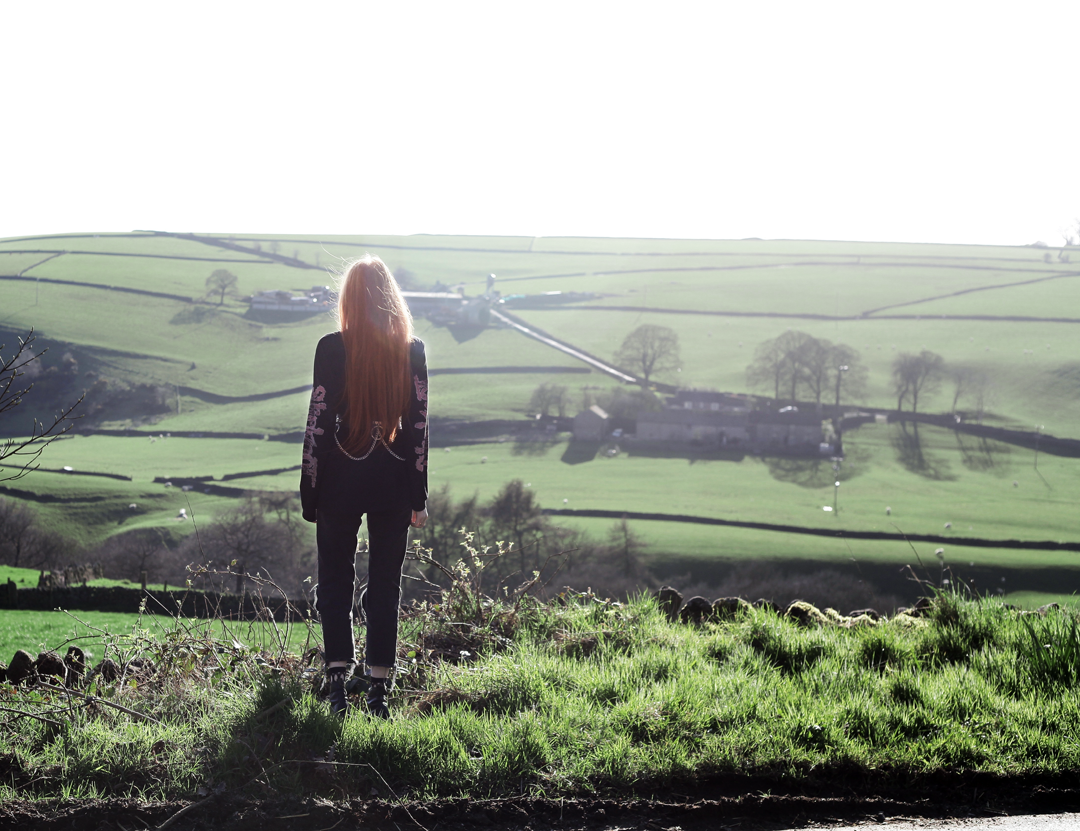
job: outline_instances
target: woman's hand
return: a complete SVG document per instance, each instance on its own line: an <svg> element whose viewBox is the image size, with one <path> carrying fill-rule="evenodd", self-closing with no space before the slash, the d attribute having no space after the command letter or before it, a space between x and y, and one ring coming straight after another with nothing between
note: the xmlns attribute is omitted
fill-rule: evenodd
<svg viewBox="0 0 1080 831"><path fill-rule="evenodd" d="M413 511L412 514L411 525L416 528L422 528L426 523L428 516L428 511L425 509L421 511Z"/></svg>

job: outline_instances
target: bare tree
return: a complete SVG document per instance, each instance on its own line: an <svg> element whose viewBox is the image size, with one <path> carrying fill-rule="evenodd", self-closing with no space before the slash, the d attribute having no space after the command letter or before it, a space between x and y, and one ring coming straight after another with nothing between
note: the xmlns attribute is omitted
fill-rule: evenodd
<svg viewBox="0 0 1080 831"><path fill-rule="evenodd" d="M957 367L949 374L953 384L953 390L952 413L957 414L961 400L967 400L971 402L969 406L974 408L980 421L990 400L993 386L990 376L987 372L971 367Z"/></svg>
<svg viewBox="0 0 1080 831"><path fill-rule="evenodd" d="M72 417L72 412L83 400L84 396L80 396L76 402L56 415L50 424L38 422L35 418L30 437L0 439L0 481L18 479L37 467L36 461L46 446L71 429L77 416ZM23 397L33 389L33 383L24 385L23 377L34 375L35 363L46 350L35 354L32 345L36 337L32 328L25 338L20 338L18 346L10 357L4 357L3 352L7 345L0 345L0 417L22 404ZM7 466L2 463L11 459Z"/></svg>
<svg viewBox="0 0 1080 831"><path fill-rule="evenodd" d="M839 408L841 401L841 386L847 391L849 397L860 397L865 390L868 379L868 370L862 362L860 353L855 349L844 344L836 344L831 347L829 358L829 371L831 375L830 385L835 383L835 406Z"/></svg>
<svg viewBox="0 0 1080 831"><path fill-rule="evenodd" d="M790 369L787 360L787 356L779 337L762 342L756 349L754 359L747 369L747 382L752 387L771 385L773 389L773 397L779 401L781 388Z"/></svg>
<svg viewBox="0 0 1080 831"><path fill-rule="evenodd" d="M556 408L559 417L564 417L569 399L567 387L550 383L543 383L535 389L530 399L529 406L530 410L547 418L552 407Z"/></svg>
<svg viewBox="0 0 1080 831"><path fill-rule="evenodd" d="M979 372L975 379L972 390L977 416L980 424L986 411L996 403L996 396L995 387L991 376L985 372Z"/></svg>
<svg viewBox="0 0 1080 831"><path fill-rule="evenodd" d="M29 505L0 497L0 563L14 567L48 569L58 565L71 543L58 533L42 527L36 511Z"/></svg>
<svg viewBox="0 0 1080 831"><path fill-rule="evenodd" d="M924 350L917 355L906 353L899 354L893 363L893 372L894 390L897 396L897 409L902 410L904 401L910 399L913 412L917 412L919 396L931 394L939 389L944 371L944 359L939 355L928 350Z"/></svg>
<svg viewBox="0 0 1080 831"><path fill-rule="evenodd" d="M310 572L312 554L303 537L301 517L295 505L295 497L288 495L280 501L249 497L202 529L197 537L193 535L185 540L179 552L180 558L188 563L207 565L234 576L236 593L243 593L247 575L270 577L283 586L294 586L303 580L305 568Z"/></svg>
<svg viewBox="0 0 1080 831"><path fill-rule="evenodd" d="M165 541L165 537L161 529L138 529L130 532L113 536L100 545L94 554L95 560L103 562L110 577L138 582L144 572L149 582L159 582L170 576L169 568L172 564L168 556L169 548Z"/></svg>
<svg viewBox="0 0 1080 831"><path fill-rule="evenodd" d="M602 595L629 595L646 587L655 587L656 581L642 561L646 546L625 520L610 529L606 545L590 539L582 532L553 525L551 517L542 513L532 492L519 481L508 483L493 500L478 510L476 496L455 505L446 486L429 498L429 522L419 539L422 546L431 549L433 558L438 562L449 565L463 556L461 529L475 533L474 544L486 552L484 569L485 591L492 592L521 578L530 579L534 570L541 573L540 584L532 590L539 593L552 586L588 587ZM500 540L514 543L511 556L493 557L493 543ZM445 584L445 573L431 567L425 575L432 583Z"/></svg>
<svg viewBox="0 0 1080 831"><path fill-rule="evenodd" d="M219 293L219 306L223 304L226 293L230 293L234 292L238 282L237 276L226 269L215 269L207 279L205 284L209 294Z"/></svg>
<svg viewBox="0 0 1080 831"><path fill-rule="evenodd" d="M623 574L628 575L640 576L643 570L640 558L646 547L640 536L631 529L625 515L621 520L609 529L607 538L609 550L621 567Z"/></svg>
<svg viewBox="0 0 1080 831"><path fill-rule="evenodd" d="M852 391L863 388L866 381L866 370L861 363L859 353L850 347L814 337L805 332L788 330L776 338L764 342L757 347L754 359L747 369L747 380L751 387L772 386L774 397L779 400L782 392L786 392L789 401L797 401L801 389L819 405L833 386L839 387L838 373L850 373L844 380Z"/></svg>
<svg viewBox="0 0 1080 831"><path fill-rule="evenodd" d="M969 367L955 367L950 373L950 377L953 383L953 397L951 411L954 415L957 413L959 402L962 396L969 392L974 378L974 371Z"/></svg>
<svg viewBox="0 0 1080 831"><path fill-rule="evenodd" d="M32 567L38 564L28 561L34 535L36 520L35 512L27 505L0 497L0 561L13 567Z"/></svg>
<svg viewBox="0 0 1080 831"><path fill-rule="evenodd" d="M1080 217L1074 221L1073 225L1061 232L1063 237L1065 246L1069 246L1080 245Z"/></svg>
<svg viewBox="0 0 1080 831"><path fill-rule="evenodd" d="M522 576L528 575L530 570L527 550L532 544L532 566L538 565L539 557L534 544L538 542L545 525L543 513L534 492L518 479L506 483L489 505L486 512L490 518L490 532L496 539L513 543L517 552Z"/></svg>
<svg viewBox="0 0 1080 831"><path fill-rule="evenodd" d="M614 357L614 362L619 366L640 376L643 382L643 386L647 387L650 379L655 374L674 370L680 367L679 345L678 336L672 328L649 324L642 324L630 333L625 339Z"/></svg>
<svg viewBox="0 0 1080 831"><path fill-rule="evenodd" d="M434 559L442 563L449 563L460 556L462 550L460 530L477 531L481 522L477 494L455 504L450 495L448 482L440 490L430 493L428 501L428 520L423 529L411 532L411 538L416 539L421 546L430 550Z"/></svg>
<svg viewBox="0 0 1080 831"><path fill-rule="evenodd" d="M802 378L816 404L820 405L823 394L829 389L830 380L833 376L834 362L833 351L835 347L828 339L818 339L808 335L804 340L795 358L802 372Z"/></svg>

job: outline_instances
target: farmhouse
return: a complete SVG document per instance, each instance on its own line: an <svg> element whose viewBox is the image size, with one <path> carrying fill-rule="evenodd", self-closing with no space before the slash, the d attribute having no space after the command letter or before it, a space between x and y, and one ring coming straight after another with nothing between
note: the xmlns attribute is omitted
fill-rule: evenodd
<svg viewBox="0 0 1080 831"><path fill-rule="evenodd" d="M596 298L597 294L590 292L579 292L549 291L534 295L514 294L499 298L496 302L507 307L524 308L548 307L553 305L582 302Z"/></svg>
<svg viewBox="0 0 1080 831"><path fill-rule="evenodd" d="M731 444L746 444L750 439L748 414L686 408L680 409L669 408L655 412L641 412L637 417L636 438L642 441L655 441L709 443L724 446Z"/></svg>
<svg viewBox="0 0 1080 831"><path fill-rule="evenodd" d="M250 303L250 309L260 311L280 311L302 313L308 313L319 311L328 304L310 293L300 296L295 296L291 291L262 291L252 297Z"/></svg>
<svg viewBox="0 0 1080 831"><path fill-rule="evenodd" d="M667 399L667 406L685 410L702 410L727 413L748 413L753 409L751 401L748 396L728 393L700 390L680 390Z"/></svg>
<svg viewBox="0 0 1080 831"><path fill-rule="evenodd" d="M601 441L606 437L609 420L608 413L596 404L574 416L573 429L573 436L575 440L592 441Z"/></svg>
<svg viewBox="0 0 1080 831"><path fill-rule="evenodd" d="M448 316L456 319L466 302L462 295L454 292L421 292L403 291L402 295L414 317L431 316Z"/></svg>
<svg viewBox="0 0 1080 831"><path fill-rule="evenodd" d="M781 450L786 449L819 450L822 440L822 417L813 410L800 411L795 407L785 407L778 411L759 411L751 413L749 417L754 446L759 450Z"/></svg>
<svg viewBox="0 0 1080 831"><path fill-rule="evenodd" d="M300 313L308 313L326 310L333 306L337 299L336 294L329 286L313 286L301 296L294 295L291 291L277 290L261 291L250 298L250 309L260 311L280 311Z"/></svg>

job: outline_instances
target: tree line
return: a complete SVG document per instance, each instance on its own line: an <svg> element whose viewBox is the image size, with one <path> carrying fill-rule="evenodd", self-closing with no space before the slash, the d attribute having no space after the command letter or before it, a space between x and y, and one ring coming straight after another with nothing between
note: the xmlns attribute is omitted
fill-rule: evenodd
<svg viewBox="0 0 1080 831"><path fill-rule="evenodd" d="M181 537L165 528L142 528L115 535L90 548L46 526L36 508L26 503L0 497L0 565L51 571L68 565L99 564L108 578L184 587L191 578L194 588L244 592L249 575L278 584L291 593L302 593L308 586L307 578L315 572L315 550L310 533L301 519L298 499L292 494L251 494L211 521L198 526L198 532ZM188 565L206 567L194 579Z"/></svg>
<svg viewBox="0 0 1080 831"><path fill-rule="evenodd" d="M745 372L749 388L768 391L776 401L813 401L816 405L829 404L839 407L843 400L859 399L865 394L870 374L857 349L797 330L789 330L760 344ZM654 409L661 406L648 385L658 376L680 371L679 339L676 332L670 328L645 323L628 334L612 360L615 365L640 377L642 392L632 395L620 387L607 391L584 390L583 409L597 403L611 415L633 417L643 409ZM917 353L901 352L894 358L891 369L891 391L897 402L897 411L907 407L917 413L921 401L940 391L944 381L953 382L952 412L956 412L962 397L968 400L981 417L989 403L993 385L988 373L967 366L947 367L942 355L924 349ZM535 389L529 402L529 412L545 416L567 416L573 400L567 386L546 382Z"/></svg>
<svg viewBox="0 0 1080 831"><path fill-rule="evenodd" d="M481 502L476 494L455 501L448 484L429 495L429 518L425 528L411 535L411 539L430 554L431 559L443 564L452 564L462 558L463 531L472 535L472 544L489 559L484 568L485 577L512 588L538 575L541 585L587 587L612 595L626 594L640 588L655 587L658 583L641 561L645 546L625 519L615 523L601 541L579 531L557 525L543 510L532 489L521 479L509 481L487 502ZM404 596L420 597L430 589L423 581L440 585L440 569L429 564L416 563L410 571L420 580L412 585L406 580Z"/></svg>
<svg viewBox="0 0 1080 831"><path fill-rule="evenodd" d="M144 528L118 534L89 549L44 526L35 507L0 497L0 564L49 571L72 565L94 564L109 578L141 583L241 593L253 588L251 582L271 581L295 598L310 591L317 561L312 526L302 521L297 498L291 494L252 494L187 536L179 538L162 528ZM484 571L487 580L513 588L539 574L541 584L587 586L610 595L626 594L640 587L655 587L656 581L641 562L644 545L625 520L615 523L602 541L557 525L542 510L533 490L520 480L512 480L487 502L475 495L455 501L447 486L429 496L429 521L423 530L412 532L413 549L419 548L425 557L408 563L402 592L407 599L419 599L444 582L444 572L429 559L449 569L464 557L464 533L471 533L473 544L487 561ZM357 574L366 574L365 532L361 527Z"/></svg>
<svg viewBox="0 0 1080 831"><path fill-rule="evenodd" d="M819 405L830 402L839 407L843 398L859 398L865 391L869 375L858 351L845 344L839 344L798 331L790 330L759 345L746 372L749 387L770 390L776 400L793 402L811 400ZM962 397L968 399L981 418L989 402L993 384L988 373L966 366L948 367L942 355L924 349L917 353L900 352L893 360L891 370L891 391L896 399L896 409L901 412L906 406L917 413L921 401L939 392L946 381L953 383L952 412L956 412Z"/></svg>
<svg viewBox="0 0 1080 831"><path fill-rule="evenodd" d="M811 400L820 405L825 397L834 390L835 404L839 406L842 394L846 392L850 396L861 395L867 383L868 373L860 358L858 351L844 344L835 344L826 339L820 339L803 332L788 330L776 338L764 342L757 347L753 360L746 370L748 384L753 388L771 388L775 400Z"/></svg>

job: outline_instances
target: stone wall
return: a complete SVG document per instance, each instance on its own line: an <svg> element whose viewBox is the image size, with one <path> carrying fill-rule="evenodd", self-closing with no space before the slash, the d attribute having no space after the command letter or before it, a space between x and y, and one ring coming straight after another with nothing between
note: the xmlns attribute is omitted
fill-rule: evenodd
<svg viewBox="0 0 1080 831"><path fill-rule="evenodd" d="M0 609L95 611L136 613L145 599L145 611L155 614L165 614L201 618L217 617L249 620L272 617L275 621L300 620L317 615L308 598L287 601L279 596L262 597L250 594L240 595L185 590L161 591L122 587L67 586L37 588L20 588L11 580L0 588Z"/></svg>

